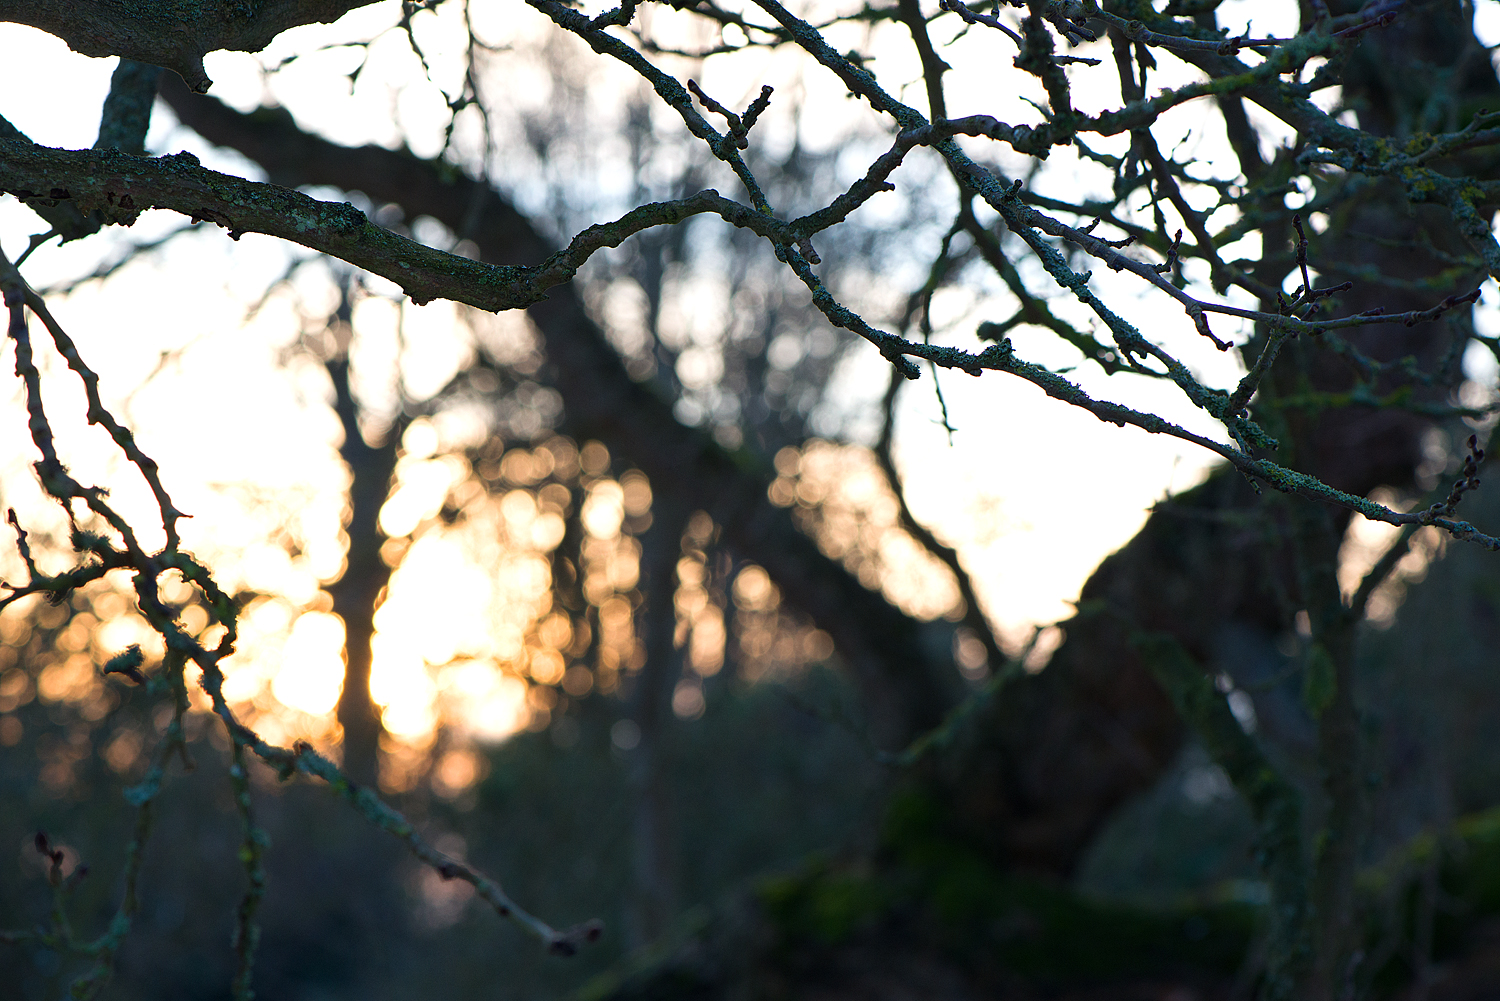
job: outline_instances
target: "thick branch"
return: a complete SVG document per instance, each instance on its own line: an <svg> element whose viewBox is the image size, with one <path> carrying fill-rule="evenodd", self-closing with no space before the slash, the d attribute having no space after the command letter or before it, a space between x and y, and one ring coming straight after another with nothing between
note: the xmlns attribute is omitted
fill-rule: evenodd
<svg viewBox="0 0 1500 1001"><path fill-rule="evenodd" d="M247 231L274 236L338 258L397 283L419 305L442 297L493 312L527 307L546 297L547 290L569 280L596 250L616 246L635 233L654 226L677 224L694 215L711 212L771 239L795 239L782 224L708 189L682 200L642 205L617 220L589 227L537 267L490 265L428 247L379 227L352 205L319 201L297 191L209 170L188 152L155 159L121 156L117 150L77 151L52 149L20 141L0 142L0 190L43 210L69 201L85 214L98 210L106 221L130 226L145 208L167 209L224 226L235 239Z"/></svg>
<svg viewBox="0 0 1500 1001"><path fill-rule="evenodd" d="M224 49L251 52L262 50L278 33L303 24L332 22L347 12L365 5L367 0L161 0L135 3L107 2L103 0L10 0L0 7L0 20L29 25L63 39L75 52L94 57L117 56L174 70L197 92L206 92L211 84L201 58L208 52Z"/></svg>
<svg viewBox="0 0 1500 1001"><path fill-rule="evenodd" d="M188 152L155 159L127 156L114 150L82 151L59 150L12 141L0 144L0 190L26 201L47 205L70 200L85 213L98 209L108 221L129 225L147 208L168 209L225 226L235 238L247 231L271 235L335 256L398 283L419 304L442 296L494 311L520 307L539 300L545 291L529 280L529 269L492 267L429 248L376 226L350 204L322 202L295 191L207 170Z"/></svg>

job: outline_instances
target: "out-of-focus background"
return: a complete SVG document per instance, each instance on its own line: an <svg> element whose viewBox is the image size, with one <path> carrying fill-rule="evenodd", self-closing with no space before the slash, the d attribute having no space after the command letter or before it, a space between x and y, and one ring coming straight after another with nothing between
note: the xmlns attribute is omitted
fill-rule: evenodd
<svg viewBox="0 0 1500 1001"><path fill-rule="evenodd" d="M259 820L271 843L256 990L262 998L548 997L618 988L627 956L725 920L738 894L779 901L788 877L882 850L898 780L830 637L762 569L720 545L724 526L569 424L543 332L521 313L490 315L445 302L416 307L392 284L297 248L149 212L134 228L36 252L24 269L101 377L104 398L161 466L191 550L242 603L243 641L225 668L229 703L270 742L308 742L370 778L445 851L493 873L519 903L559 924L601 917L604 939L573 959L554 957L314 786L251 768ZM1008 655L1042 670L1089 572L1136 533L1153 508L1206 478L1209 454L1072 411L1014 380L928 373L894 397L879 354L826 323L788 283L765 246L709 221L645 233L588 264L576 293L633 378L726 450L750 449L775 461L769 497L873 594L925 624L977 690ZM290 31L262 53L211 55L212 105L162 87L146 145L153 155L188 149L214 169L275 181L294 168L235 148L294 135L437 158L503 192L543 240L557 240L637 204L722 182L712 158L681 135L639 79L603 64L522 5L447 2L420 11L380 2L328 25ZM97 667L133 642L158 659L161 642L132 609L128 581L110 576L57 607L32 599L0 611L0 927L35 925L49 906L36 830L91 869L73 896L79 926L107 921L131 818L121 801L169 717ZM1500 755L1487 739L1500 708L1494 678L1500 564L1425 535L1372 603L1367 682L1394 711L1379 724L1399 768L1379 806L1393 812L1385 844L1500 802ZM223 737L199 695L189 719L194 769L174 767L142 878L142 909L107 997L220 998L229 992L233 912L243 888ZM1200 747L1191 743L1155 787L1120 810L1085 853L1068 889L1103 906L1253 905L1261 900L1245 807ZM778 89L751 151L769 188L814 205L848 184L886 141L862 106L814 101L830 83L782 54L724 69L662 51L663 61L738 107L766 81ZM917 158L894 175L898 192L819 244L835 285L876 320L896 322L943 235L947 174ZM116 60L84 58L34 29L0 24L0 114L41 145L88 148ZM43 366L60 445L77 476L108 485L121 509L149 524L152 498L84 415L81 393L55 358ZM0 392L0 503L17 511L45 568L66 565L66 521L35 484L19 386ZM349 185L289 180L426 243L478 257L482 238ZM1117 275L1095 282L1217 385L1239 377L1237 358L1196 344L1191 328L1160 330L1160 310ZM53 952L0 946L0 997L50 998L75 970ZM1294 768L1310 733L1295 700L1269 684L1242 697L1242 723L1267 727ZM355 628L367 639L374 730L359 761L347 760L346 642ZM934 299L935 338L958 341L1002 291L978 284ZM1107 393L1210 434L1199 415L1156 383L1111 379ZM1085 159L1063 149L1029 183L1042 194L1101 183ZM1225 155L1224 140L1191 105L1180 110L1181 142L1205 165ZM1356 519L1341 556L1353 581L1392 536ZM23 205L0 199L0 241L13 259L41 225ZM642 583L656 528L681 544L652 602ZM952 115L1020 108L1034 95L955 91ZM973 580L973 599L906 521L909 516L952 549ZM1186 938L1234 953L1247 936L1234 915ZM1074 348L1017 330L1017 347L1052 365L1078 360ZM684 51L704 43L665 7L641 12ZM885 25L857 38L886 74L902 75ZM1465 393L1492 400L1494 360L1471 353ZM1290 33L1241 1L1219 11L1267 33ZM668 625L664 659L642 637L646 605ZM1492 282L1474 325L1500 333ZM24 574L10 537L0 544L0 577ZM987 58L977 39L944 55L957 65ZM1476 31L1500 38L1494 4L1482 4ZM1492 486L1469 516L1500 523ZM1440 473L1456 445L1436 434L1430 464ZM209 623L184 585L184 622ZM884 462L904 480L905 513ZM1233 962L1202 960L1232 982Z"/></svg>

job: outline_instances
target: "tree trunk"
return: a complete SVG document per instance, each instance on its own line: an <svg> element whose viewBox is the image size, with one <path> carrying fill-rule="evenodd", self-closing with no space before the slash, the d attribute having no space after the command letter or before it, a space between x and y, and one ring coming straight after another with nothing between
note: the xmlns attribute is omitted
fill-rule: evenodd
<svg viewBox="0 0 1500 1001"><path fill-rule="evenodd" d="M527 312L543 337L551 380L566 401L561 430L581 441L595 439L648 474L654 494L678 496L688 508L705 510L724 531L724 541L739 554L764 566L789 601L830 634L866 699L875 737L884 747L896 749L939 722L963 692L952 658L951 625L919 623L866 588L840 564L825 556L766 495L774 474L768 460L745 449L729 452L702 431L682 425L672 416L670 404L648 385L632 381L604 333L590 317L572 285L556 288ZM500 193L429 161L378 147L345 148L301 131L286 111L266 108L247 115L191 93L175 79L162 85L162 94L183 123L210 141L233 148L261 165L273 182L290 186L324 184L362 191L377 203L399 203L410 218L426 214L475 239L486 262L500 264L541 262L554 249Z"/></svg>
<svg viewBox="0 0 1500 1001"><path fill-rule="evenodd" d="M682 654L675 644L676 612L674 602L678 584L677 564L682 554L682 538L690 513L673 495L656 495L652 506L653 522L642 539L642 571L645 602L637 616L646 647L645 662L631 680L630 704L632 716L640 730L640 742L630 754L630 777L636 798L634 831L635 907L634 947L646 946L666 931L676 912L676 838L666 761L674 717L672 705L675 686L681 676Z"/></svg>
<svg viewBox="0 0 1500 1001"><path fill-rule="evenodd" d="M394 428L384 443L373 447L363 440L357 418L357 410L349 385L349 359L343 354L324 363L336 390L336 409L345 433L339 453L350 469L350 518L346 528L349 543L345 569L339 580L327 588L333 598L333 611L344 621L346 670L336 713L343 732L343 768L353 781L373 785L378 777L379 738L383 731L379 711L370 694L371 645L376 606L391 574L380 553L383 536L378 527L378 514L387 497L395 467L398 433Z"/></svg>

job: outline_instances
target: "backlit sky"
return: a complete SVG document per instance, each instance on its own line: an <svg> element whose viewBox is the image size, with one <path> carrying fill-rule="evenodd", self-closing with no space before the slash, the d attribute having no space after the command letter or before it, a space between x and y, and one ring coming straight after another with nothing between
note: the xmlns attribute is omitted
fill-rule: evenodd
<svg viewBox="0 0 1500 1001"><path fill-rule="evenodd" d="M347 475L336 456L340 432L321 365L290 350L304 328L327 315L335 300L325 272L314 264L252 311L270 285L307 252L252 234L235 243L214 227L202 227L110 278L52 300L53 309L102 378L105 397L157 460L178 506L196 516L182 526L186 546L209 560L228 588L249 587L285 599L263 604L247 621L244 684L260 676L282 702L317 713L336 699L341 629L317 591L340 567L339 521ZM1036 624L1064 618L1091 568L1138 530L1151 503L1202 478L1210 457L1200 449L1110 425L1053 401L1019 381L992 374L980 379L945 374L942 383L956 435L940 428L930 376L907 388L898 426L898 455L915 513L960 550L992 618L1012 641ZM436 153L445 121L443 101L398 36L382 38L352 95L344 76L358 58L346 49L306 57L267 84L259 68L326 43L374 35L399 17L396 3L381 3L328 26L290 31L261 55L218 53L206 60L215 95L242 109L273 99L289 107L304 126L345 144L407 142L418 155ZM387 715L392 730L417 733L430 724L437 697L419 667L402 675L397 666L441 662L456 651L429 649L434 581L443 581L444 613L482 631L494 605L508 600L452 539L411 554L382 613L376 684L406 685L405 716ZM40 144L90 147L115 60L83 58L35 29L0 24L0 113ZM357 389L378 411L394 401L398 366L409 396L432 393L470 358L470 343L452 304L400 305L378 279L355 313ZM1097 268L1093 288L1216 385L1233 385L1236 360L1203 347L1180 312L1138 294L1125 278ZM850 111L829 80L778 56L751 74L711 65L704 84L720 95L752 94L762 78L804 89L816 110L799 124L809 135L842 127L815 116ZM0 410L0 501L47 521L30 470L19 391L7 364ZM109 484L124 509L146 512L147 495L96 433L76 421L56 421L60 445L79 478ZM385 514L387 528L436 505L458 472L429 457L438 443L421 430L402 468L401 489ZM480 727L497 736L517 719L525 686L464 662L453 665L449 687L489 707ZM29 282L40 288L85 274L110 255L123 230L67 247L45 246L24 267ZM1091 392L1161 413L1205 434L1213 428L1166 387L1075 373ZM536 45L545 27L524 4L475 4L477 30L489 39ZM256 174L242 159L209 150L159 106L147 144L155 154L190 148L214 169ZM843 407L878 398L887 372L871 348L856 352L832 391ZM958 82L949 113L987 112L1015 122L1037 117L1017 99ZM973 296L956 293L935 303L936 318L963 329L1004 315ZM0 201L0 242L13 260L40 221L8 196ZM419 15L423 43L441 73L453 64L454 22ZM1180 114L1186 150L1205 163L1223 155L1221 142L1190 107ZM893 88L916 77L903 52L876 41L874 69ZM955 82L986 59L997 40L975 35L949 55ZM1021 354L1043 362L1070 363L1045 335L1021 332L1014 339ZM1060 151L1035 187L1065 192L1077 179ZM75 384L53 378L48 401L55 413L82 413ZM138 241L176 229L185 219L153 211L128 234ZM518 510L500 516L508 531L545 532L545 509ZM542 194L518 169L494 168L525 208ZM1256 17L1256 33L1285 32L1245 0L1220 8ZM1484 3L1484 33L1500 35L1500 5ZM1498 330L1491 283L1480 327ZM288 525L303 555L271 542ZM478 131L466 122L459 138L477 150ZM528 66L519 56L505 71L524 81ZM10 576L14 557L8 538L0 553ZM452 607L455 594L470 594L472 607Z"/></svg>

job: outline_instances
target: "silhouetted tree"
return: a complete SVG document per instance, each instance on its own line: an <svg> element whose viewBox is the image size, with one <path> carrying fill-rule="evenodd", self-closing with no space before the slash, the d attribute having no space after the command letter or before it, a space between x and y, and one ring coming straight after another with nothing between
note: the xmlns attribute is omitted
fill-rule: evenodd
<svg viewBox="0 0 1500 1001"><path fill-rule="evenodd" d="M659 934L673 906L660 754L681 658L673 606L693 512L707 513L713 552L765 570L786 602L827 634L861 697L871 745L897 771L884 844L868 862L944 887L954 857L1051 886L1074 875L1109 818L1164 775L1191 734L1247 803L1267 902L1252 981L1265 998L1331 999L1373 989L1357 880L1372 845L1369 744L1357 668L1366 610L1420 529L1495 551L1500 539L1457 514L1478 482L1495 395L1461 391L1466 351L1500 351L1471 321L1480 282L1500 274L1500 248L1491 232L1500 81L1473 31L1473 7L1451 1L1300 4L1296 30L1279 37L1230 34L1212 1L877 4L812 17L771 0L732 10L707 2L669 5L694 28L664 28L634 1L593 16L559 0L529 0L557 29L639 75L697 145L665 198L642 179L652 151L687 148L635 121L634 208L555 241L487 178L401 150L342 147L302 129L280 108L240 113L210 98L201 56L219 48L258 52L282 29L334 18L356 3L199 4L191 9L39 0L9 5L3 17L50 31L84 54L120 56L95 150L46 150L0 121L0 188L36 210L50 228L32 241L79 239L155 207L307 247L394 282L417 304L443 297L484 311L527 310L546 360L537 377L563 399L551 432L604 445L617 467L645 474L655 519L642 533L639 627L645 654L629 694L641 744L633 777L642 933ZM633 241L632 268L655 314L668 269L691 255L683 232L698 215L726 221L805 299L787 306L882 354L896 378L1015 377L1104 421L1198 444L1224 463L1202 486L1159 507L1138 536L1095 571L1047 669L1029 673L990 631L959 558L900 505L906 530L951 570L992 673L971 691L955 669L953 624L919 622L823 552L777 495L777 449L804 442L811 428L766 377L767 335L722 349L725 407L695 424L679 419L692 395L653 319L648 346L624 358L573 281L598 252ZM395 461L395 441L363 443L344 359L328 360L352 475L349 561L333 604L348 626L344 772L306 745L275 747L243 724L222 696L219 662L235 649L235 605L180 543L156 467L98 399L93 374L12 262L0 271L42 486L67 509L80 562L63 575L30 571L0 602L42 593L56 600L115 569L132 573L140 611L166 641L159 665L128 652L105 665L175 706L155 767L137 790L137 858L166 762L184 749L184 668L195 664L229 742L249 889L239 908L237 994L248 996L262 878L245 761L320 778L447 879L459 878L563 954L598 934L594 924L558 931L519 908L490 878L440 852L372 793L380 729L367 689L372 611L385 578L376 524ZM880 143L841 187L794 155L778 160L757 147L774 115L796 126L814 107L762 88L741 113L662 67L749 59L762 50L796 51L878 120ZM166 545L150 552L100 489L76 482L54 445L33 356L32 316L90 391L88 420L105 426L157 495ZM1086 391L1071 369L1028 361L1022 331L1057 336L1081 367L1175 385L1211 432ZM159 73L161 96L185 126L259 164L265 183L209 171L188 155L140 156ZM731 981L770 991L750 919L697 939L691 989L729 992ZM942 206L920 278L900 229L860 228L860 212L925 163L912 204ZM442 223L453 240L443 249L292 189L326 185ZM1271 727L1257 733L1244 706L1289 690L1311 735L1312 782L1288 761ZM50 948L98 958L76 989L102 986L135 910L133 867L125 899L105 936L85 944L60 924L38 936ZM1347 595L1339 583L1339 549L1354 513L1401 530L1394 544ZM1209 103L1234 162L1179 160L1177 109ZM225 632L211 647L186 630L158 583L170 569L185 578ZM999 318L960 330L934 316L933 297L947 289L972 289ZM973 106L1004 87L1030 102L1025 125L982 114L950 118L948 104ZM1232 385L1210 385L1191 366L1200 345L1238 354L1246 374ZM761 898L771 913L820 915L816 881ZM658 997L688 974L671 960L618 990ZM1087 470L1087 455L1061 455L1052 474L1064 492ZM1041 194L1059 160L1075 172L1077 198ZM975 994L1012 982L976 961L968 966ZM556 557L560 606L582 561L565 554ZM1150 297L1152 327L1141 326L1131 294L1102 267ZM482 101L471 64L451 112ZM899 36L921 86L890 69ZM879 454L899 496L888 418ZM876 284L900 282L904 309L882 301ZM1451 461L1431 463L1434 436L1450 435ZM800 373L814 394L830 376L826 364ZM805 957L798 976L844 976ZM977 80L962 82L976 45L986 53ZM437 3L403 7L404 29ZM894 935L917 952L930 938Z"/></svg>

